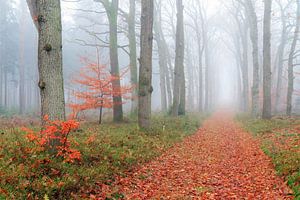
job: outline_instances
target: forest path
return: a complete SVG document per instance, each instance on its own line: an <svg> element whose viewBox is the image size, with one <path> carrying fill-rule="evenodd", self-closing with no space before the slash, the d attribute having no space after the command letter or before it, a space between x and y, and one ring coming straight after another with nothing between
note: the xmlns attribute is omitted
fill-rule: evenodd
<svg viewBox="0 0 300 200"><path fill-rule="evenodd" d="M125 194L126 199L267 199L269 200L290 199L294 198L288 195L290 191L282 179L276 176L275 171L269 158L261 151L259 142L241 128L233 119L233 115L224 112L220 112L215 114L206 121L196 134L187 138L182 142L171 148L160 157L128 174L126 177L119 177L113 185L113 191Z"/></svg>

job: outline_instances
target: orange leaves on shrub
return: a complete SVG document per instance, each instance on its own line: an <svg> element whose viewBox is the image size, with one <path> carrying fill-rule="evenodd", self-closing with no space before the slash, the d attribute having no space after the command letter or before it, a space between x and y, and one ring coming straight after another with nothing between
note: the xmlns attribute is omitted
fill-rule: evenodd
<svg viewBox="0 0 300 200"><path fill-rule="evenodd" d="M79 128L79 123L74 120L62 121L57 120L53 121L49 120L48 116L45 116L44 119L46 123L40 131L36 132L30 129L26 128L22 128L23 131L27 133L25 137L31 142L40 147L45 151L48 147L53 148L52 141L56 141L58 143L54 146L57 152L56 156L63 157L65 162L72 162L81 160L81 155L79 151L75 149L71 149L71 142L68 137L71 131L75 130Z"/></svg>
<svg viewBox="0 0 300 200"><path fill-rule="evenodd" d="M75 118L79 111L101 108L112 108L114 104L113 97L118 97L120 96L124 99L132 99L131 94L134 86L122 86L119 88L114 88L112 83L117 80L120 80L128 71L128 69L122 72L120 76L115 76L111 75L106 66L95 63L86 58L81 59L85 66L80 71L74 78L72 82L80 86L80 90L73 92L73 95L76 99L76 103L73 102L68 105L73 111L71 118Z"/></svg>

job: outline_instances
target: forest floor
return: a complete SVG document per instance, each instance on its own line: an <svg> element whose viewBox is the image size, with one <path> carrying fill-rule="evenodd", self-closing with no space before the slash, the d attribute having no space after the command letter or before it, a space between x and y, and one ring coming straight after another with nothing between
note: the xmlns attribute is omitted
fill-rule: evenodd
<svg viewBox="0 0 300 200"><path fill-rule="evenodd" d="M238 123L234 121L234 116L230 114L220 112L215 114L205 121L203 125L196 134L188 137L182 142L177 144L169 149L158 158L142 166L132 170L121 176L117 177L114 183L107 185L102 185L98 194L90 196L93 198L130 199L277 199L293 199L293 193L284 180L277 175L271 158L266 155L260 147L261 143L260 139L243 130L242 126Z"/></svg>

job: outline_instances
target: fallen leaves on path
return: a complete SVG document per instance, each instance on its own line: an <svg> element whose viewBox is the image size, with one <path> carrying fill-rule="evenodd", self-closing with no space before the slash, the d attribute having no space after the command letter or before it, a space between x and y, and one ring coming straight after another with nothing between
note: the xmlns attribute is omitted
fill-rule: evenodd
<svg viewBox="0 0 300 200"><path fill-rule="evenodd" d="M259 142L253 138L250 134L242 130L233 120L231 115L224 113L217 113L205 122L200 130L194 135L187 138L182 142L171 148L157 159L121 177L117 177L116 181L111 186L105 185L101 185L102 194L99 198L104 198L110 195L117 195L124 194L126 199L234 199L266 199L271 200L292 199L291 192L282 179L276 176L271 160L261 151Z"/></svg>

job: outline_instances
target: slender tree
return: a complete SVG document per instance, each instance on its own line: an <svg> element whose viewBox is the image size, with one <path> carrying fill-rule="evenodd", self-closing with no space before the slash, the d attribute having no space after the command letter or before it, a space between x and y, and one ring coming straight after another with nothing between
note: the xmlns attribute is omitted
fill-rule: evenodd
<svg viewBox="0 0 300 200"><path fill-rule="evenodd" d="M24 22L20 24L20 48L19 53L20 51L19 66L19 83L20 81L19 88L19 114L24 114L25 110L25 102L26 98L25 93L25 64L24 60L25 48L25 39L26 23L23 21ZM26 4L23 0L21 3L22 13L22 20L27 20L26 19L25 12L26 8Z"/></svg>
<svg viewBox="0 0 300 200"><path fill-rule="evenodd" d="M124 17L128 26L128 31L129 49L130 69L130 75L131 85L136 86L134 90L132 90L132 96L135 98L132 98L131 107L131 111L132 115L137 113L138 102L136 97L138 96L138 87L137 89L138 83L138 77L137 72L138 74L137 65L137 51L136 42L137 44L136 37L136 1L134 0L129 0L129 11L128 13L120 9L121 13Z"/></svg>
<svg viewBox="0 0 300 200"><path fill-rule="evenodd" d="M264 18L263 39L263 109L262 118L265 119L269 119L272 117L271 108L271 18L272 0L265 0L264 3Z"/></svg>
<svg viewBox="0 0 300 200"><path fill-rule="evenodd" d="M294 87L294 56L297 43L299 35L300 23L300 0L297 0L297 8L296 25L293 39L291 47L289 54L288 63L288 86L287 99L287 103L286 114L289 116L291 116L292 112L292 102Z"/></svg>
<svg viewBox="0 0 300 200"><path fill-rule="evenodd" d="M161 103L162 111L162 112L166 113L167 112L168 104L167 96L166 79L166 73L168 65L167 60L167 53L165 50L165 39L163 35L161 24L161 6L159 2L155 1L155 11L156 15L154 17L154 27L155 39L157 46L159 59L160 79Z"/></svg>
<svg viewBox="0 0 300 200"><path fill-rule="evenodd" d="M281 18L281 35L280 44L278 48L278 59L276 64L277 66L277 80L276 91L275 108L275 112L276 114L279 110L279 106L281 97L282 89L282 80L284 65L284 54L286 45L288 40L287 41L288 35L288 30L286 14L285 12L288 7L289 6L283 7L280 1L277 1L277 5L278 4L280 8Z"/></svg>
<svg viewBox="0 0 300 200"><path fill-rule="evenodd" d="M185 111L185 103L184 101L185 97L183 97L185 94L185 84L182 82L185 82L184 78L184 34L183 13L183 7L182 0L177 0L177 18L176 39L176 51L175 64L174 85L173 105L172 110L172 115L174 116L178 116L178 114L186 112Z"/></svg>
<svg viewBox="0 0 300 200"><path fill-rule="evenodd" d="M120 74L119 70L118 51L118 16L119 4L119 0L94 0L97 2L101 2L106 12L107 17L109 22L109 40L110 58L111 72L112 76L119 76ZM114 96L113 99L114 103L113 108L113 116L114 122L119 122L123 120L123 114L122 97L120 96ZM113 81L113 87L115 91L114 93L119 93L118 90L119 90L121 86L120 79L116 79L118 80Z"/></svg>
<svg viewBox="0 0 300 200"><path fill-rule="evenodd" d="M154 4L153 0L142 0L141 29L141 39L140 46L141 44L140 60L139 83L139 90L138 113L138 121L140 128L148 129L150 127L151 107L151 95L153 91L152 82L152 59L153 37L153 20Z"/></svg>

